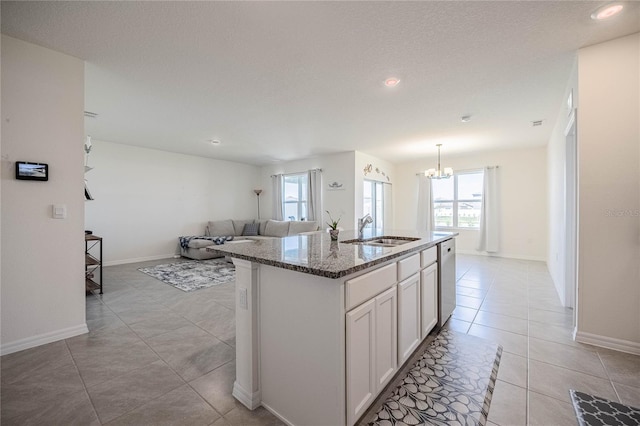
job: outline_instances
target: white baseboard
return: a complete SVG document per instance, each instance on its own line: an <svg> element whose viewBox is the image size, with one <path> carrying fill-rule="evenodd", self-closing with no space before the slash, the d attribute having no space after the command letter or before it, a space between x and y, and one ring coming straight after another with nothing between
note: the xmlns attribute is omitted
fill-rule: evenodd
<svg viewBox="0 0 640 426"><path fill-rule="evenodd" d="M575 330L574 335L575 341L582 343L628 353L636 355L640 355L640 343L636 342L619 339L579 331Z"/></svg>
<svg viewBox="0 0 640 426"><path fill-rule="evenodd" d="M3 343L0 347L0 355L5 355L42 345L84 334L89 332L86 323L84 324L55 331L7 343Z"/></svg>
<svg viewBox="0 0 640 426"><path fill-rule="evenodd" d="M261 391L249 392L244 389L236 380L233 387L232 394L235 398L250 410L254 410L261 405Z"/></svg>
<svg viewBox="0 0 640 426"><path fill-rule="evenodd" d="M517 255L501 253L490 253L473 250L466 250L456 249L457 254L471 255L491 257L495 257L511 259L524 260L537 261L546 262L546 258L542 257L523 255Z"/></svg>
<svg viewBox="0 0 640 426"><path fill-rule="evenodd" d="M166 259L179 257L180 256L174 253L170 254L152 256L136 258L116 260L114 261L103 262L103 266L113 266L125 264L135 263L147 261Z"/></svg>
<svg viewBox="0 0 640 426"><path fill-rule="evenodd" d="M295 426L295 425L286 419L286 418L266 404L262 403L262 407L273 414L276 417L288 426Z"/></svg>

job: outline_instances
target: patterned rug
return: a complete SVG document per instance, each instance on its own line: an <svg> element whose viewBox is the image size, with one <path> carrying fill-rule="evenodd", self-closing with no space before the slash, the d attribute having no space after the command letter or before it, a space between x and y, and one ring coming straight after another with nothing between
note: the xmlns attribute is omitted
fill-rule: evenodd
<svg viewBox="0 0 640 426"><path fill-rule="evenodd" d="M138 270L159 280L183 291L188 292L206 288L234 281L235 279L235 269L233 264L222 260L215 260L191 261L187 261L169 264L164 264L146 268L139 268Z"/></svg>
<svg viewBox="0 0 640 426"><path fill-rule="evenodd" d="M430 345L378 411L369 423L375 425L485 425L502 352L501 346L476 337L447 330L443 330Z"/></svg>
<svg viewBox="0 0 640 426"><path fill-rule="evenodd" d="M640 409L580 392L571 389L570 392L579 426L623 426L640 425Z"/></svg>

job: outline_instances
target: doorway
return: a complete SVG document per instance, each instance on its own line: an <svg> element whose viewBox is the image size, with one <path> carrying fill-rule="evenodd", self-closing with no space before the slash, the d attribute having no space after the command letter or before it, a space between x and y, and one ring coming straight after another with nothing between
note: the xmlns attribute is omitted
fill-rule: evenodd
<svg viewBox="0 0 640 426"><path fill-rule="evenodd" d="M392 222L392 203L391 184L378 181L365 179L363 183L363 214L370 214L373 220L372 227L382 232L385 229L390 229Z"/></svg>

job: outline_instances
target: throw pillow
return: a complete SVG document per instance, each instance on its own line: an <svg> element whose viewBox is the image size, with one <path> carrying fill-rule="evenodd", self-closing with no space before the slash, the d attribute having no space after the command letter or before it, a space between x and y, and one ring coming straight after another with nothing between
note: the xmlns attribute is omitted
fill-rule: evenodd
<svg viewBox="0 0 640 426"><path fill-rule="evenodd" d="M281 221L269 220L265 226L265 231L263 235L267 236L278 237L287 237L288 233L290 221Z"/></svg>
<svg viewBox="0 0 640 426"><path fill-rule="evenodd" d="M259 223L249 223L245 224L241 235L244 236L256 236L258 235L258 231Z"/></svg>
<svg viewBox="0 0 640 426"><path fill-rule="evenodd" d="M238 236L243 235L243 232L245 224L255 223L254 222L254 220L234 220L236 219L232 220L234 229L234 235Z"/></svg>

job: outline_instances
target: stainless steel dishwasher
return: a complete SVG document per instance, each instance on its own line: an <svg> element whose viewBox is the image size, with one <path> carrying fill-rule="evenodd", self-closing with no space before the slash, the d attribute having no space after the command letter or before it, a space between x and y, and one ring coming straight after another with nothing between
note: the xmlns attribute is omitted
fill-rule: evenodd
<svg viewBox="0 0 640 426"><path fill-rule="evenodd" d="M442 327L452 314L456 306L456 277L455 254L455 239L453 238L437 245L438 249L438 303L438 327Z"/></svg>

